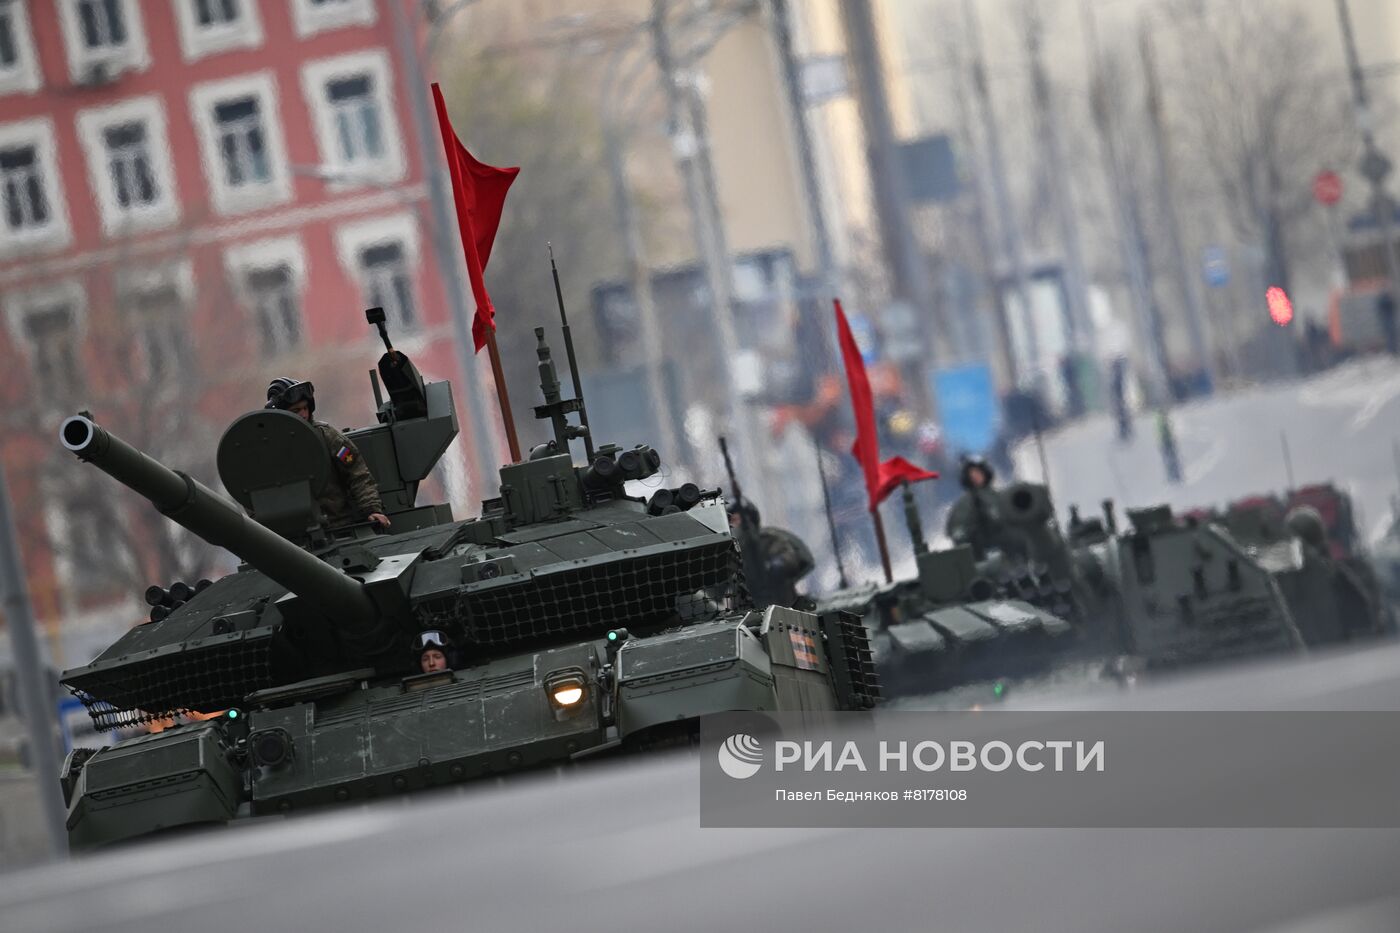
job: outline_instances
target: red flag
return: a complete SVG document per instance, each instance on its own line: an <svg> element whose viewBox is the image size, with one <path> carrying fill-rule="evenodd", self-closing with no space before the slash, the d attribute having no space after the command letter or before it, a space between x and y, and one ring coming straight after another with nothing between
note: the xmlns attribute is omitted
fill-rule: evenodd
<svg viewBox="0 0 1400 933"><path fill-rule="evenodd" d="M872 392L861 354L853 336L839 300L834 302L840 348L847 374L857 430L857 438L852 449L852 454L860 464L865 475L870 511L875 511L879 504L902 482L937 478L937 473L924 470L897 456L880 462Z"/></svg>
<svg viewBox="0 0 1400 933"><path fill-rule="evenodd" d="M484 273L499 225L507 192L519 171L518 167L502 168L486 165L475 158L461 143L451 125L439 84L433 83L432 88L438 121L450 174L453 194L470 283L476 305L472 328L475 350L479 351L486 345L488 328L494 332L494 309L484 283Z"/></svg>

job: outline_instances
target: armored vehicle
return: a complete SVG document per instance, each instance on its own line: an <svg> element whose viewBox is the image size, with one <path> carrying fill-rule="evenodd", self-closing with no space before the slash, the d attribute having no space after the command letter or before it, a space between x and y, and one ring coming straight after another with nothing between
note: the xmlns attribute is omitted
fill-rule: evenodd
<svg viewBox="0 0 1400 933"><path fill-rule="evenodd" d="M1239 544L1209 525L1177 521L1167 506L1128 511L1129 527L1120 533L1112 501L1104 501L1102 517L1083 518L1072 506L1067 530L1062 534L1047 487L1019 481L999 490L980 490L980 502L970 496L961 501L981 506L950 513L950 532L960 532L959 522L968 527L961 537L985 543L986 557L977 564L981 573L1004 587L1008 579L1028 567L1050 582L1049 592L1063 600L1052 609L1075 624L1078 655L1101 655L1118 667L1162 667L1227 659L1242 654L1299 648L1301 641L1285 602L1268 573Z"/></svg>
<svg viewBox="0 0 1400 933"><path fill-rule="evenodd" d="M1070 539L1078 557L1076 564L1094 574L1094 583L1110 596L1100 604L1119 656L1140 667L1159 668L1220 661L1247 655L1302 649L1303 640L1273 577L1242 545L1213 525L1178 521L1166 505L1128 511L1129 529L1119 534L1111 503L1105 503L1104 521L1073 526Z"/></svg>
<svg viewBox="0 0 1400 933"><path fill-rule="evenodd" d="M542 328L536 331L543 402L534 414L552 425L554 439L500 470L500 491L474 520L455 521L447 504L418 504L417 490L458 430L449 383L424 381L407 357L391 346L378 318L387 351L372 374L378 424L348 433L377 480L393 533L379 535L369 522L331 529L315 505L328 471L326 449L304 419L265 409L237 418L220 440L217 461L223 485L247 515L193 479L152 460L81 414L62 423L61 442L79 457L144 496L166 517L242 559L238 571L202 587L151 587L152 620L134 627L92 662L62 675L102 729L175 716L177 725L104 747L74 749L61 774L73 848L103 845L165 830L407 793L619 749L647 748L689 737L700 715L718 711L865 709L880 695L864 630L852 616L752 607L719 491L688 485L643 499L629 493L626 483L655 475L661 458L651 447L593 446L580 398L563 399ZM445 653L447 668L421 673L413 647L417 637ZM576 466L569 447L582 439L588 462Z"/></svg>
<svg viewBox="0 0 1400 933"><path fill-rule="evenodd" d="M917 576L887 584L861 584L818 599L818 610L860 614L869 630L872 648L883 691L890 696L927 694L974 681L1014 678L1039 670L1074 644L1068 584L1057 585L1044 570L1028 564L979 564L970 545L963 544L942 551L928 548L912 492L906 483L903 492L906 522L914 548Z"/></svg>
<svg viewBox="0 0 1400 933"><path fill-rule="evenodd" d="M1394 632L1394 616L1367 555L1361 550L1349 496L1330 484L1315 484L1290 491L1286 499L1271 495L1250 496L1231 503L1221 515L1211 515L1273 575L1307 645L1316 646Z"/></svg>

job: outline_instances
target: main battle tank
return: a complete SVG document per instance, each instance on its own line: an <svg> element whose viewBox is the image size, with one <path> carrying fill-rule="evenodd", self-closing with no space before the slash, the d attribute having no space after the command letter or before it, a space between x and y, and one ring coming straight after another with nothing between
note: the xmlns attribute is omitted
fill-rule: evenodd
<svg viewBox="0 0 1400 933"><path fill-rule="evenodd" d="M817 599L818 611L860 614L870 632L871 643L883 690L890 696L929 694L970 682L1020 677L1044 668L1076 643L1068 584L1058 584L1041 568L1027 564L1020 565L979 563L970 544L934 551L927 546L914 497L906 484L903 491L906 522L914 548L917 576L887 584L860 584Z"/></svg>
<svg viewBox="0 0 1400 933"><path fill-rule="evenodd" d="M651 447L592 447L580 399L563 399L541 328L538 355L544 401L534 413L553 424L554 440L500 470L500 497L485 501L480 518L456 522L445 504L417 505L417 490L458 430L449 384L425 383L405 356L390 346L377 367L378 424L349 433L377 480L394 533L377 535L369 523L331 530L314 505L327 476L327 457L312 427L290 413L262 410L239 417L220 440L217 460L223 484L247 515L196 481L149 458L82 415L64 421L60 436L67 449L142 495L171 520L240 557L239 570L200 589L152 587L153 621L136 626L92 662L62 675L103 731L175 717L172 728L68 755L61 774L71 846L94 847L169 829L401 794L627 748L645 748L690 737L699 716L719 711L866 709L880 696L864 631L854 617L751 606L722 500L691 485L643 499L629 494L625 483L655 475L661 459ZM425 629L441 632L462 653L450 670L420 674L410 645ZM568 445L582 437L589 463L575 466Z"/></svg>

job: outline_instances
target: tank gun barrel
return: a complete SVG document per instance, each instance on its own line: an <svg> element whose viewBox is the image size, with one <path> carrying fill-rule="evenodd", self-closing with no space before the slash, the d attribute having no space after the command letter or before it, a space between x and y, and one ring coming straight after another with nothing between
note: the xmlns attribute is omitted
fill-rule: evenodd
<svg viewBox="0 0 1400 933"><path fill-rule="evenodd" d="M304 598L313 599L325 615L343 627L358 628L371 625L378 615L363 585L243 514L193 478L171 469L119 439L83 415L67 418L60 427L60 440L67 449L148 500L163 515L212 544L224 547L283 587Z"/></svg>

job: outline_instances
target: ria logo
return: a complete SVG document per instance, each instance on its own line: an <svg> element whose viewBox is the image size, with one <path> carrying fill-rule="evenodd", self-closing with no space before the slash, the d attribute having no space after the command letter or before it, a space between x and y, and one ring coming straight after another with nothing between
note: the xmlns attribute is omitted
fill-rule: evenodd
<svg viewBox="0 0 1400 933"><path fill-rule="evenodd" d="M750 778L761 769L763 758L763 750L758 740L748 734L738 733L731 736L722 743L718 751L718 759L720 767L727 776L739 780Z"/></svg>

